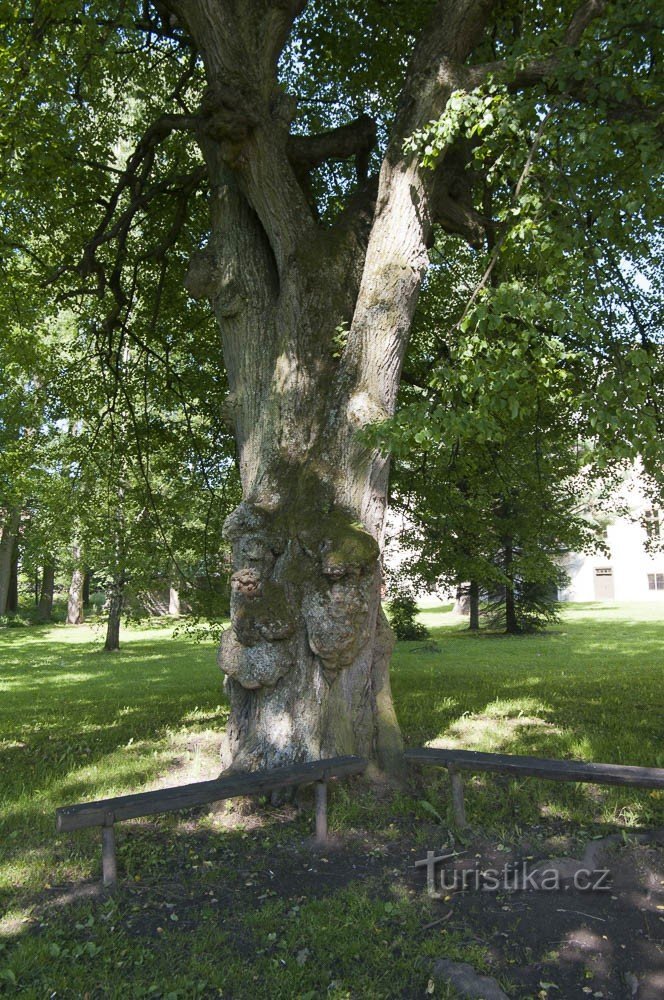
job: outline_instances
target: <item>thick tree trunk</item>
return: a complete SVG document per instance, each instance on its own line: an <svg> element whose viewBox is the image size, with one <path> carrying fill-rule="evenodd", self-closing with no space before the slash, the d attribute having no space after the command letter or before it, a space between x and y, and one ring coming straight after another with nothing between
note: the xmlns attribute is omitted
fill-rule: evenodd
<svg viewBox="0 0 664 1000"><path fill-rule="evenodd" d="M433 171L422 171L414 155L403 157L404 139L443 111L449 95L466 82L465 59L482 32L489 2L480 0L437 8L412 58L393 134L380 171L376 209L371 224L361 196L329 229L318 225L288 155L292 104L277 86L275 66L299 3L212 4L204 0L174 0L174 9L192 35L201 54L209 86L203 104L206 125L197 132L210 183L211 239L192 262L186 285L193 296L210 298L220 326L230 391L227 412L235 430L244 501L228 519L225 530L233 549L231 628L224 633L219 658L231 704L225 763L252 768L351 752L367 755L388 771L402 771L402 745L387 679L392 636L380 607L380 560L389 470L388 457L366 445L357 432L394 413L402 363L431 238Z"/></svg>
<svg viewBox="0 0 664 1000"><path fill-rule="evenodd" d="M108 615L106 637L103 651L112 652L120 650L120 629L124 598L124 578L120 576L114 578L108 589L106 606Z"/></svg>
<svg viewBox="0 0 664 1000"><path fill-rule="evenodd" d="M8 609L8 600L10 592L14 553L20 521L20 511L14 511L9 513L0 534L0 615L4 615Z"/></svg>
<svg viewBox="0 0 664 1000"><path fill-rule="evenodd" d="M469 613L470 617L469 624L469 630L475 631L479 630L479 584L475 581L470 581L468 590L469 608Z"/></svg>
<svg viewBox="0 0 664 1000"><path fill-rule="evenodd" d="M387 677L392 635L380 609L379 541L385 505L386 459L363 450L360 461L353 434L362 421L348 425L348 403L357 383L348 379L344 396L340 392L340 364L334 338L352 310L347 262L340 261L327 287L320 270L320 258L329 248L312 240L295 261L276 292L275 265L256 220L240 196L214 149L206 148L211 176L215 178L212 206L213 237L203 260L194 261L188 288L204 289L211 283L220 290L213 299L222 334L230 384L228 411L234 422L245 501L226 519L225 534L232 544L231 626L222 637L219 660L231 706L224 760L226 766L253 768L347 753L363 754L393 773L402 768L402 746Z"/></svg>
<svg viewBox="0 0 664 1000"><path fill-rule="evenodd" d="M82 624L84 619L83 610L83 601L82 597L84 572L80 564L81 554L81 550L79 544L74 544L72 551L74 562L74 568L72 575L68 596L67 621L67 625L77 625Z"/></svg>
<svg viewBox="0 0 664 1000"><path fill-rule="evenodd" d="M84 611L90 607L90 596L91 580L92 576L91 571L85 570L83 579L82 596L82 604Z"/></svg>
<svg viewBox="0 0 664 1000"><path fill-rule="evenodd" d="M378 544L350 515L332 503L328 508L315 496L288 499L271 509L257 503L243 503L228 519L226 531L233 544L235 573L232 580L231 628L223 634L220 657L232 710L228 728L228 761L242 766L273 765L294 760L357 753L376 758L387 768L401 745L390 696L387 668L392 646L391 632L380 610Z"/></svg>
<svg viewBox="0 0 664 1000"><path fill-rule="evenodd" d="M7 602L7 613L16 614L19 608L18 579L19 559L18 547L15 543L11 561L10 574Z"/></svg>
<svg viewBox="0 0 664 1000"><path fill-rule="evenodd" d="M51 561L46 561L43 567L41 585L38 606L38 618L40 622L46 622L51 621L53 602L55 575L55 564Z"/></svg>

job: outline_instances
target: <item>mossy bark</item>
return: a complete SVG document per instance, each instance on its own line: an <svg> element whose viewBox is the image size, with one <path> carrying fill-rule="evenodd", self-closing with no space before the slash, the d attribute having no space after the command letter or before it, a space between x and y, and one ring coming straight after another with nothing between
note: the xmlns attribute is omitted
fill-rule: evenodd
<svg viewBox="0 0 664 1000"><path fill-rule="evenodd" d="M217 179L212 200L212 235L207 249L192 262L188 286L193 295L207 294L213 302L221 331L230 390L226 413L236 437L244 501L228 518L225 531L233 551L231 626L223 636L218 658L231 706L223 764L248 769L348 753L364 754L389 773L401 773L403 764L401 740L390 694L388 667L391 645L380 607L380 548L386 504L387 460L363 442L357 432L387 412L373 396L362 359L339 348L340 336L352 311L358 284L355 256L343 253L339 235L308 234L286 269L278 273L264 233L228 171L215 144L205 144L210 174ZM321 261L330 264L323 280Z"/></svg>
<svg viewBox="0 0 664 1000"><path fill-rule="evenodd" d="M351 514L325 499L325 491L318 491L306 501L288 494L275 504L243 502L228 519L225 530L233 548L231 627L222 638L219 659L231 705L225 764L240 767L274 766L295 761L355 753L375 759L384 770L395 772L401 767L401 740L391 700L388 669L393 637L380 608L380 557L378 541Z"/></svg>

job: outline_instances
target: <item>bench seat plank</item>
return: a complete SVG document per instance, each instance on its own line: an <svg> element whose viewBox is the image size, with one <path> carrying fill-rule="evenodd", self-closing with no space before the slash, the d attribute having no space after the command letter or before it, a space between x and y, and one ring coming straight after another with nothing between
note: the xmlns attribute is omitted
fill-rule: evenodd
<svg viewBox="0 0 664 1000"><path fill-rule="evenodd" d="M524 756L450 749L425 747L405 750L406 760L415 764L443 766L458 770L483 771L519 776L531 776L559 781L582 782L664 789L664 769L603 763L589 763L573 760L558 760Z"/></svg>
<svg viewBox="0 0 664 1000"><path fill-rule="evenodd" d="M189 808L239 796L260 794L282 788L362 773L366 769L367 760L352 755L252 772L237 772L212 780L62 807L56 810L56 827L59 832L104 825L158 813Z"/></svg>

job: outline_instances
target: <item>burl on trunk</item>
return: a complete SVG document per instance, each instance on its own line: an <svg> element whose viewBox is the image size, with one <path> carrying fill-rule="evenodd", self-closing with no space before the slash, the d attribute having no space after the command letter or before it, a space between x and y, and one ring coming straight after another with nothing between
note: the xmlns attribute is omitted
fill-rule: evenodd
<svg viewBox="0 0 664 1000"><path fill-rule="evenodd" d="M268 765L353 753L374 757L387 769L398 768L401 745L389 691L388 666L393 638L380 608L380 550L374 537L322 493L314 491L306 479L273 506L243 502L228 519L225 530L233 546L235 572L232 579L231 628L223 635L219 657L231 703L228 737L229 761L245 766Z"/></svg>

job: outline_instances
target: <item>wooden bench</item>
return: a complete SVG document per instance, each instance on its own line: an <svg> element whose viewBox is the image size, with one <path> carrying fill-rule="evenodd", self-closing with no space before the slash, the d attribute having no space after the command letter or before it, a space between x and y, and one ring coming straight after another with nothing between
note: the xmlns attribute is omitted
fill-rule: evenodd
<svg viewBox="0 0 664 1000"><path fill-rule="evenodd" d="M584 782L660 789L664 789L664 769L601 763L589 763L572 760L558 760L524 756L427 747L405 750L405 757L411 764L443 766L447 768L450 774L452 789L452 799L455 822L460 829L467 826L465 811L461 771L480 772L484 771L517 776L531 776L557 781Z"/></svg>
<svg viewBox="0 0 664 1000"><path fill-rule="evenodd" d="M102 854L103 886L114 888L117 882L114 824L120 821L203 805L235 797L259 795L283 788L316 783L316 839L323 844L327 838L327 783L329 779L345 777L362 773L366 769L367 760L354 756L344 756L253 772L235 772L217 779L62 807L56 810L56 828L59 833L90 827L102 827Z"/></svg>

